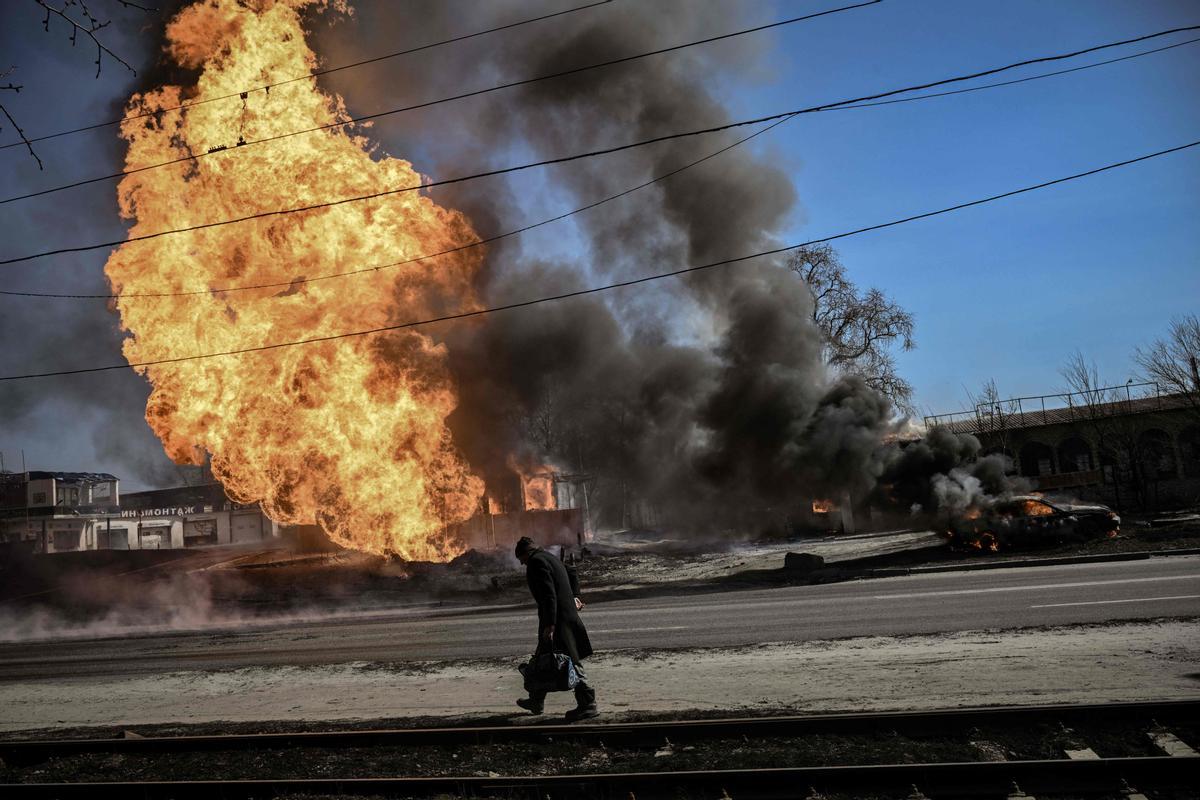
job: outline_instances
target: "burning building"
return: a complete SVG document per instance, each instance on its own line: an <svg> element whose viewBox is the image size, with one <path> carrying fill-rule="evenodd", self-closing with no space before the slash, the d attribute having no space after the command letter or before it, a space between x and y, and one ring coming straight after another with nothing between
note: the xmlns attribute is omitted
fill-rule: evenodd
<svg viewBox="0 0 1200 800"><path fill-rule="evenodd" d="M449 529L453 538L468 548L510 550L521 536L528 536L542 545L582 546L592 538L593 532L587 506L587 476L568 475L556 472L547 466L522 467L514 462L514 470L507 480L501 480L489 486L479 514Z"/></svg>

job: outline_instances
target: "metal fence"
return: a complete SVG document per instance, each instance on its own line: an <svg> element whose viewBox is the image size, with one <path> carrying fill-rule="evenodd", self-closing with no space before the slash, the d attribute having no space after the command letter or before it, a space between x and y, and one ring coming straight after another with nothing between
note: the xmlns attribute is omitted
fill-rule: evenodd
<svg viewBox="0 0 1200 800"><path fill-rule="evenodd" d="M1099 416L1111 416L1136 411L1150 411L1163 409L1163 396L1156 382L1130 383L1124 385L1104 387L1086 391L1011 398L999 401L978 403L973 409L923 417L927 429L937 426L947 426L959 432L992 433L1019 427L1067 422L1082 418L1094 419Z"/></svg>

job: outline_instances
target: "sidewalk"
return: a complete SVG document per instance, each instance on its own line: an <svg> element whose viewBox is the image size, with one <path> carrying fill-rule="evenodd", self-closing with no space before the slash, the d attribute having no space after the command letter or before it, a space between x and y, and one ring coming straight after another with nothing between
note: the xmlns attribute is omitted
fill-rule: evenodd
<svg viewBox="0 0 1200 800"><path fill-rule="evenodd" d="M938 636L874 637L748 647L667 651L616 651L598 654L587 663L607 720L639 712L723 712L727 714L916 709L1200 697L1200 642L1194 622L1164 621L1015 631L977 631ZM534 722L512 703L521 694L515 659L452 663L351 663L317 667L256 668L91 678L82 670L71 678L0 683L0 730L211 723L216 722L378 720L380 725L398 725L417 717L462 721L474 717L514 714L518 722ZM550 696L548 713L564 712L572 700L566 694Z"/></svg>

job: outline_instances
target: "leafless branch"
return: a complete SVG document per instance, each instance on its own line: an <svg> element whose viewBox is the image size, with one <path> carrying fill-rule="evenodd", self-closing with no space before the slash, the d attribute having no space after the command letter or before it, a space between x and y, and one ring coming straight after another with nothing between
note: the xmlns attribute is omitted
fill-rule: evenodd
<svg viewBox="0 0 1200 800"><path fill-rule="evenodd" d="M18 93L23 87L23 85L15 84L10 81L7 85L0 86L0 90L10 90ZM11 66L6 70L0 73L0 80L8 78L12 73L16 71L16 66Z"/></svg>
<svg viewBox="0 0 1200 800"><path fill-rule="evenodd" d="M90 38L97 47L97 57L95 62L97 66L96 78L100 76L103 56L106 54L111 58L124 66L136 76L136 71L131 65L102 43L95 33L111 24L111 20L101 23L92 14L84 0L64 0L64 5L60 8L56 8L44 0L32 0L47 11L42 27L49 33L51 14L59 17L71 25L71 34L69 38L74 47L80 31ZM87 24L82 24L74 19L66 12L70 6L79 6ZM122 2L126 6L144 7L131 3Z"/></svg>
<svg viewBox="0 0 1200 800"><path fill-rule="evenodd" d="M40 170L44 169L43 164L33 148L31 143L25 135L23 131L9 112L1 103L0 110L9 121L27 147L30 153L37 162Z"/></svg>
<svg viewBox="0 0 1200 800"><path fill-rule="evenodd" d="M32 0L46 12L43 24L44 31L49 32L52 15L56 16L67 22L71 27L70 41L74 47L81 31L97 45L96 78L100 76L103 56L106 54L111 58L124 66L136 76L136 71L133 67L99 40L95 33L111 24L111 20L102 22L93 14L87 0L62 0L62 7L56 7L44 0ZM33 148L32 144L7 108L0 104L0 111L16 131L38 164L40 170L45 168ZM155 12L159 9L141 5L130 0L114 0L126 8L134 8L147 12ZM0 91L8 90L19 93L24 86L10 81L5 85L0 85ZM72 7L78 8L83 20L82 24L66 12ZM8 78L16 69L15 65L0 73L0 81Z"/></svg>
<svg viewBox="0 0 1200 800"><path fill-rule="evenodd" d="M1165 392L1185 398L1196 417L1200 418L1200 316L1190 314L1173 320L1166 338L1157 340L1147 347L1140 347L1135 350L1134 357L1147 379L1157 382Z"/></svg>
<svg viewBox="0 0 1200 800"><path fill-rule="evenodd" d="M805 282L812 299L811 318L824 336L824 359L831 368L860 375L871 386L887 396L902 410L911 411L911 386L898 375L889 348L898 344L903 351L913 349L914 317L876 288L862 293L849 278L834 249L826 243L799 249L789 260L789 266Z"/></svg>

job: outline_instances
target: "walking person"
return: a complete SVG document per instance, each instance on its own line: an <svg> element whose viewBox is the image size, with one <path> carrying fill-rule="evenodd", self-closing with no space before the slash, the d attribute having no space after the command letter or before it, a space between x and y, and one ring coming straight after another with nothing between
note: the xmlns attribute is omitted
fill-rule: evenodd
<svg viewBox="0 0 1200 800"><path fill-rule="evenodd" d="M581 662L593 653L586 629L577 612L584 606L579 597L580 592L577 574L574 567L565 566L560 559L540 548L528 537L522 537L516 544L515 553L520 562L526 566L528 586L538 608L538 643L536 653L560 652L570 656L579 679L574 691L577 707L567 712L564 717L569 722L598 716L594 689L589 686ZM529 697L516 700L518 705L536 715L543 712L546 692L531 692Z"/></svg>

